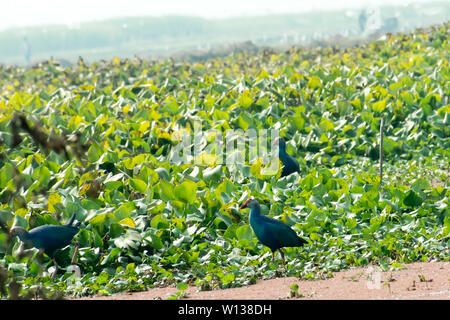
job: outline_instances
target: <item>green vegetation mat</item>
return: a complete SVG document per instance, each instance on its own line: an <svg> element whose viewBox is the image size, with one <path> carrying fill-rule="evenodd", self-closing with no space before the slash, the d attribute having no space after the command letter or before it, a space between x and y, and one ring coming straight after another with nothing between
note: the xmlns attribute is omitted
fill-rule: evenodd
<svg viewBox="0 0 450 320"><path fill-rule="evenodd" d="M387 35L383 40L347 49L292 49L286 52L264 51L257 54L238 54L194 64L117 59L86 64L80 59L76 66L64 69L52 60L30 68L0 66L0 297L5 298L57 297L62 294L79 296L119 292L176 284L182 289L188 284L206 290L250 284L263 277L294 276L309 279L327 276L338 270L372 263L388 268L415 261L448 261L450 240L449 177L450 150L449 23L409 34ZM279 179L273 174L264 174L262 161L249 161L235 166L219 164L215 155L204 152L199 163L171 163L170 156L176 146L174 135L182 129L193 130L195 121L201 122L203 130L278 129L287 142L287 151L299 161L301 172ZM61 268L54 279L50 278L53 262L34 248L25 248L18 238L8 237L9 228L20 226L31 229L43 224L66 223L74 212L83 227L75 239L80 243L78 261L81 277L68 270L75 246L68 246L55 255ZM285 222L310 243L302 248L286 248L286 268L278 260L272 263L270 249L259 244L248 224L248 210L240 210L239 205L250 197L258 198L264 214ZM378 172L380 120L384 118L383 140L384 172L382 182ZM200 146L205 147L212 140L203 135Z"/></svg>

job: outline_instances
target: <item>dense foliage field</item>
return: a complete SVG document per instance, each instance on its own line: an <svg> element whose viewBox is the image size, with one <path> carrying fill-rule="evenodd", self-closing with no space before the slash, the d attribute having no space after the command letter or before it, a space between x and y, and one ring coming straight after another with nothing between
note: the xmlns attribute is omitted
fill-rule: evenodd
<svg viewBox="0 0 450 320"><path fill-rule="evenodd" d="M364 46L347 49L292 49L286 52L263 52L256 54L238 54L194 64L117 59L86 64L80 59L76 67L63 69L53 60L31 68L0 66L0 294L3 298L56 296L56 292L75 295L106 294L126 290L141 290L155 286L196 284L204 290L249 284L260 278L287 275L311 279L330 275L337 270L373 263L386 268L414 261L450 260L449 164L450 152L449 24L408 34L390 35ZM197 163L172 163L170 157L176 144L175 134L183 129L193 130L195 121L201 122L203 129L278 129L288 143L287 151L300 162L301 172L279 179L273 174L261 174L262 163L254 158L241 165L227 166L219 163L214 155L204 152ZM11 227L20 226L31 229L43 224L63 224L74 214L83 223L76 240L81 244L78 260L81 276L68 270L74 245L57 252L56 259L62 267L54 279L50 279L53 263L34 248L25 248L18 239L7 236ZM240 210L239 205L250 197L258 198L264 214L284 221L310 242L304 248L286 248L286 269L277 261L272 263L270 250L259 243L248 224L248 210ZM384 117L384 174L381 182L378 172L380 121ZM206 148L210 140L206 135L201 138L201 147Z"/></svg>

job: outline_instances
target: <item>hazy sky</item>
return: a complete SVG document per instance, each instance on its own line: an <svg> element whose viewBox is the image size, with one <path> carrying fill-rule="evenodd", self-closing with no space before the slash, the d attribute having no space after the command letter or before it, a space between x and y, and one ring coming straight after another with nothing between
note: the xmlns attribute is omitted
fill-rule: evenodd
<svg viewBox="0 0 450 320"><path fill-rule="evenodd" d="M308 0L192 0L61 0L0 0L0 29L21 26L26 26L48 24L72 24L86 21L99 20L107 18L125 16L156 16L172 14L201 16L208 18L221 18L233 16L258 15L273 13L293 13L318 9L348 8L379 4L407 4L413 2L428 2L432 0Z"/></svg>

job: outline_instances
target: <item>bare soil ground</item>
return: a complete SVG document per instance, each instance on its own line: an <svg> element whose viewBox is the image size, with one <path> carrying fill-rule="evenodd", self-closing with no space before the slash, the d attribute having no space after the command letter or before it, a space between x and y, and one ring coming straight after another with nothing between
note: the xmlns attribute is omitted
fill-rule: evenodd
<svg viewBox="0 0 450 320"><path fill-rule="evenodd" d="M394 271L380 272L374 265L362 268L355 268L340 272L336 272L332 278L321 280L303 280L293 277L277 278L266 280L259 280L256 284L237 288L207 291L199 291L194 285L186 290L187 295L184 299L210 300L223 299L243 300L266 299L356 299L360 300L379 299L425 299L450 300L450 262L420 262L416 263L405 264L403 269ZM170 296L176 294L178 290L174 286L164 288L157 288L141 292L123 293L111 296L86 297L79 300L139 300L166 299ZM290 286L298 283L298 297L290 297Z"/></svg>

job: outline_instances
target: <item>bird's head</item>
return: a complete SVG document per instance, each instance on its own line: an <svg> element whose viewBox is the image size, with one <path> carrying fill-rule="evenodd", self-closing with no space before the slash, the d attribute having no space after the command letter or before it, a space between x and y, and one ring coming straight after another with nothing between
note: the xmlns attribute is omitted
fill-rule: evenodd
<svg viewBox="0 0 450 320"><path fill-rule="evenodd" d="M279 146L280 149L284 150L286 147L286 142L284 138L279 137L273 140L275 141L272 142L272 146Z"/></svg>
<svg viewBox="0 0 450 320"><path fill-rule="evenodd" d="M17 235L18 236L21 238L24 238L27 233L27 232L24 228L20 227L12 227L10 231L10 236L13 237Z"/></svg>
<svg viewBox="0 0 450 320"><path fill-rule="evenodd" d="M253 199L249 199L242 205L241 205L240 209L248 208L252 208L258 206L259 206L259 204L257 200Z"/></svg>

